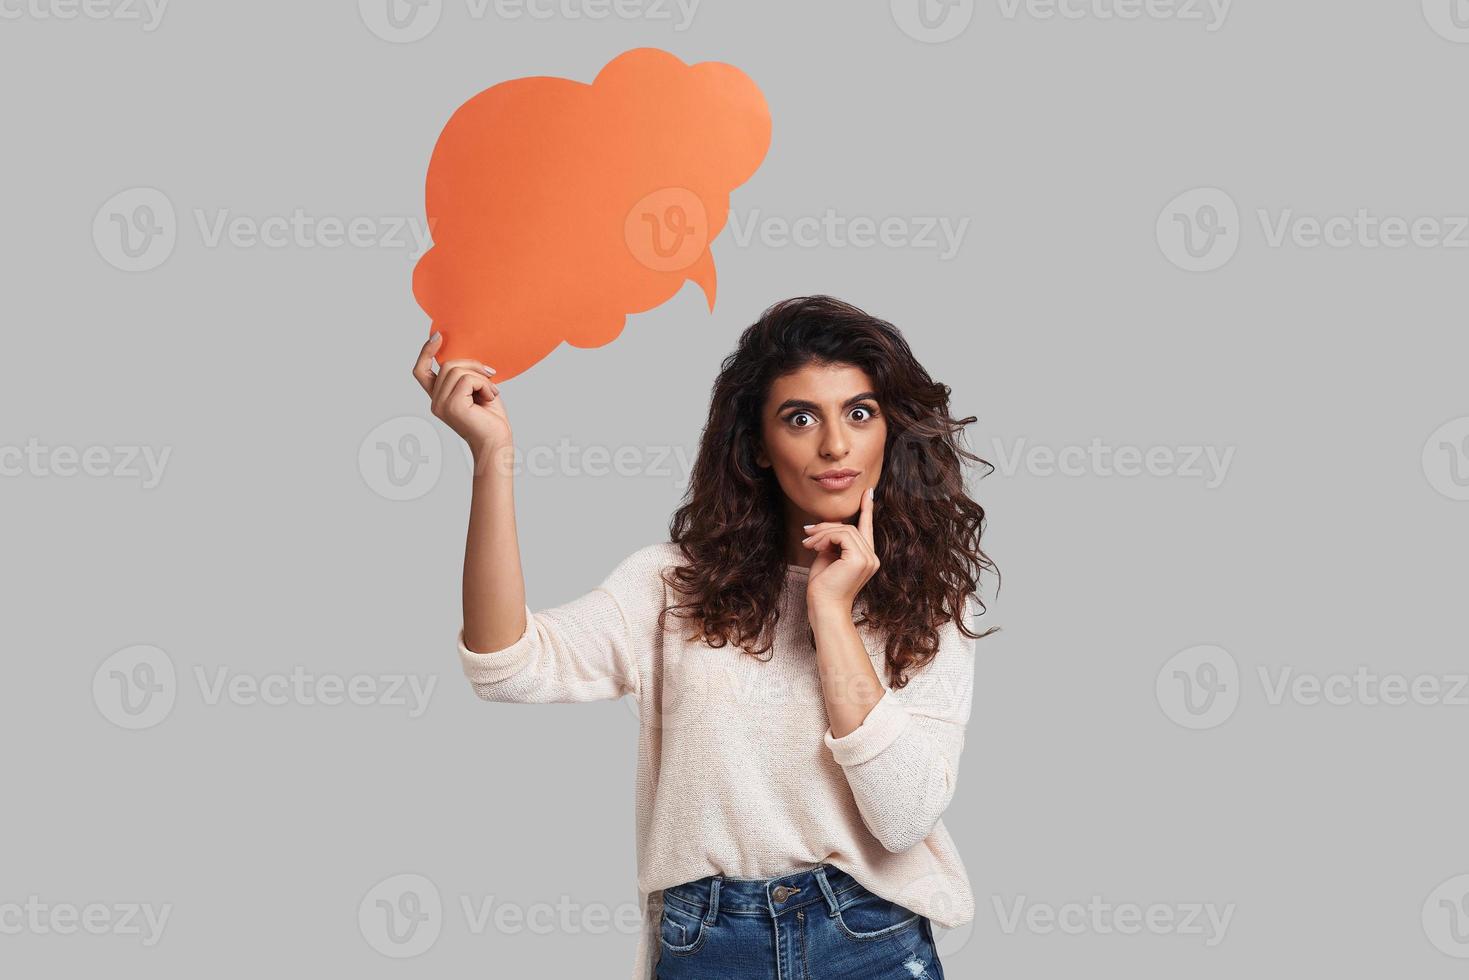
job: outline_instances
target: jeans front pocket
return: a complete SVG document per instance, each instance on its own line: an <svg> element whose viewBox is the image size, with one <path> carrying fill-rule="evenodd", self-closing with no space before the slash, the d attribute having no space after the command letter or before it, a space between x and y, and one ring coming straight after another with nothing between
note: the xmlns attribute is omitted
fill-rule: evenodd
<svg viewBox="0 0 1469 980"><path fill-rule="evenodd" d="M673 895L665 894L659 928L660 941L666 954L677 956L693 955L704 945L709 927L704 918L705 912L694 905Z"/></svg>
<svg viewBox="0 0 1469 980"><path fill-rule="evenodd" d="M841 932L852 941L865 942L888 937L921 924L921 916L909 909L876 894L858 885L840 897L838 911L835 920Z"/></svg>

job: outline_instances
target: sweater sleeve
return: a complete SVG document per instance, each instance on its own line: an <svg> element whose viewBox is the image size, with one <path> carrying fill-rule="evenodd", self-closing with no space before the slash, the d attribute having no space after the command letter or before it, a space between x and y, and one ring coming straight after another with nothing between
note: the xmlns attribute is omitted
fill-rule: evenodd
<svg viewBox="0 0 1469 980"><path fill-rule="evenodd" d="M649 585L640 579L646 564L642 550L623 560L595 589L560 605L536 611L525 607L526 629L512 645L494 652L475 652L465 646L463 628L459 630L457 644L462 667L476 695L486 701L531 703L580 702L617 698L629 693L638 696L641 684L636 637L644 632L628 613L644 606L638 590L646 591Z"/></svg>
<svg viewBox="0 0 1469 980"><path fill-rule="evenodd" d="M909 675L909 683L900 691L887 690L858 728L838 739L827 729L823 739L847 778L865 825L890 853L906 851L929 836L953 797L972 702L975 641L962 633L953 619L940 628L938 653L926 667Z"/></svg>

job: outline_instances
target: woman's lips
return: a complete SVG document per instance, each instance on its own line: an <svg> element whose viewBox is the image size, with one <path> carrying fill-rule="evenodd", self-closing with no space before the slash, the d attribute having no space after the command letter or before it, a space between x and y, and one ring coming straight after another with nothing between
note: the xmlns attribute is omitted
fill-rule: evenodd
<svg viewBox="0 0 1469 980"><path fill-rule="evenodd" d="M815 480L819 485L830 491L840 491L849 488L854 482L859 474L854 474L841 477L822 479Z"/></svg>

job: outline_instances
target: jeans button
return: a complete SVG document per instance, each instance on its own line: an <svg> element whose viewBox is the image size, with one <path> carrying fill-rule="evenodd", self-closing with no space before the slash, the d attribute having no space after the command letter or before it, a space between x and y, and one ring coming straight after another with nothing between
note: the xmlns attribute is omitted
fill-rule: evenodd
<svg viewBox="0 0 1469 980"><path fill-rule="evenodd" d="M782 885L774 889L773 896L775 902L782 903L795 893L799 892L799 888L794 888Z"/></svg>

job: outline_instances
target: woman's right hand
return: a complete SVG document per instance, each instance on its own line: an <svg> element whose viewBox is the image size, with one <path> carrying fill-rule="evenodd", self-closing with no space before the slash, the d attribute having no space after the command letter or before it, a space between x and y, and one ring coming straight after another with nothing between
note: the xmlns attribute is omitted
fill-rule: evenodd
<svg viewBox="0 0 1469 980"><path fill-rule="evenodd" d="M499 449L512 445L512 432L498 388L490 379L492 371L480 362L472 359L454 359L443 364L436 375L433 370L434 355L442 343L442 333L437 333L423 345L412 372L431 399L432 412L465 440L477 461Z"/></svg>

